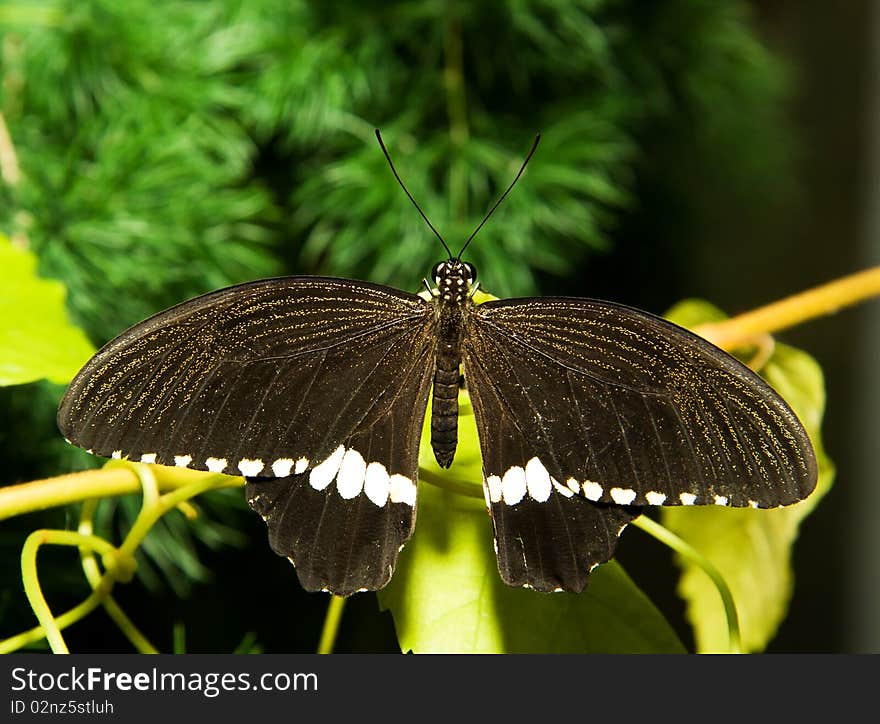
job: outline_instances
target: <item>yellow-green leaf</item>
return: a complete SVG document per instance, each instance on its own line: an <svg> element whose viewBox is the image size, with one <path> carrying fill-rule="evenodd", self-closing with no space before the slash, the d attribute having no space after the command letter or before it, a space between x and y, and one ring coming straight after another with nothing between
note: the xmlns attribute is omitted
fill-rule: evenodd
<svg viewBox="0 0 880 724"><path fill-rule="evenodd" d="M772 638L786 613L792 589L791 551L800 524L830 487L835 469L821 447L820 428L825 402L824 384L821 369L814 359L804 352L779 343L761 373L789 404L807 429L817 453L820 469L817 489L807 500L790 507L772 510L666 507L661 516L665 525L683 538L711 561L725 578L732 592L739 614L744 650L762 651ZM682 574L678 591L686 601L688 618L694 629L697 650L701 652L727 651L728 629L719 594L702 570L679 559ZM678 304L667 316L673 321L688 326L724 319L723 313L708 303L694 300Z"/></svg>
<svg viewBox="0 0 880 724"><path fill-rule="evenodd" d="M36 271L37 261L32 253L16 247L7 237L0 235L0 269L4 278L0 288L0 386L22 384L45 378L54 383L66 384L95 350L82 331L69 322L64 305L66 289L60 282L38 277Z"/></svg>

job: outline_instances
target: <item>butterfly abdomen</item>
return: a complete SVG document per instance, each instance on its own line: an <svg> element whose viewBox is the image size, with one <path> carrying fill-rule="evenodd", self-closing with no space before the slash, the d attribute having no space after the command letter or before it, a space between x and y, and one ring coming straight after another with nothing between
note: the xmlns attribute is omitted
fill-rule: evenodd
<svg viewBox="0 0 880 724"><path fill-rule="evenodd" d="M452 464L457 444L458 406L458 396L460 376L462 325L462 308L460 303L441 302L439 318L439 334L433 384L431 431L431 444L438 464L446 469Z"/></svg>

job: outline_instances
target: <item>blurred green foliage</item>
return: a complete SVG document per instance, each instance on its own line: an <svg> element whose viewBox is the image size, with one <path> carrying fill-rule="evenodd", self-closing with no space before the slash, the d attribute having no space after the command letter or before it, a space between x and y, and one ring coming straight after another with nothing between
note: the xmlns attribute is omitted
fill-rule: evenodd
<svg viewBox="0 0 880 724"><path fill-rule="evenodd" d="M767 176L768 161L787 146L773 117L779 112L780 69L747 28L743 2L605 0L484 2L354 2L316 3L261 0L219 2L76 0L0 5L2 107L25 177L15 188L4 187L0 223L8 232L25 231L45 273L68 283L73 313L96 339L105 339L146 315L196 293L260 275L288 271L354 275L409 288L441 253L387 171L371 131L380 126L410 188L453 246L463 239L514 173L536 130L545 137L527 178L472 249L473 262L490 274L490 288L502 295L533 292L535 268L563 275L584 252L607 245L607 230L628 202L642 135L674 124L716 159L719 177L751 186L756 162Z"/></svg>
<svg viewBox="0 0 880 724"><path fill-rule="evenodd" d="M25 0L0 4L0 105L23 176L18 183L0 183L0 232L26 241L39 260L40 272L67 285L69 312L97 345L153 312L210 289L274 273L316 273L365 278L413 290L442 252L389 173L371 132L379 126L405 182L455 251L516 171L535 131L544 138L525 178L468 252L486 288L500 296L536 292L538 274L564 278L585 256L608 248L614 227L639 200L633 179L646 168L674 175L676 149L687 143L731 193L763 193L784 186L789 144L779 117L786 74L749 28L748 4L741 0L515 0L318 3L301 0L128 0ZM0 390L0 453L4 460L4 482L30 479L89 464L57 441L53 413L62 388L37 384ZM148 571L162 571L182 593L188 580L205 576L189 543L190 527L181 519L158 538ZM196 532L202 542L235 539L208 524ZM644 156L647 139L664 144L653 159ZM244 506L233 497L216 501L230 511Z"/></svg>

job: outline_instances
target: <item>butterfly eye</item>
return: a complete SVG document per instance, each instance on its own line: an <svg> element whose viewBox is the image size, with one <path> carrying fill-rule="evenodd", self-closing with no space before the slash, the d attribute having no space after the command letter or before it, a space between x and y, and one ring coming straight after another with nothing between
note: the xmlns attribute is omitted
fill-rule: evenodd
<svg viewBox="0 0 880 724"><path fill-rule="evenodd" d="M441 270L445 267L445 262L437 262L433 267L431 272L431 276L435 282L439 284L441 274Z"/></svg>
<svg viewBox="0 0 880 724"><path fill-rule="evenodd" d="M471 283L475 281L477 277L477 271L475 267L471 264L467 262L463 263L466 270L468 279Z"/></svg>

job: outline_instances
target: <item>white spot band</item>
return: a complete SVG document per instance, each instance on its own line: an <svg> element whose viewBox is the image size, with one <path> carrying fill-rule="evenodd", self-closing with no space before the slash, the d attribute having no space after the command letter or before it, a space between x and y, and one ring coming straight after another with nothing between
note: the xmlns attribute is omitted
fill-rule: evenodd
<svg viewBox="0 0 880 724"><path fill-rule="evenodd" d="M520 502L526 494L527 488L527 480L525 471L522 467L514 466L506 471L502 479L502 495L504 502L510 505L514 505Z"/></svg>
<svg viewBox="0 0 880 724"><path fill-rule="evenodd" d="M615 487L610 490L610 494L614 502L621 505L629 505L636 499L636 491L632 489L626 489Z"/></svg>
<svg viewBox="0 0 880 724"><path fill-rule="evenodd" d="M372 502L379 507L383 507L387 502L390 492L390 477L384 465L378 462L372 462L366 467L364 479L363 491Z"/></svg>
<svg viewBox="0 0 880 724"><path fill-rule="evenodd" d="M416 487L413 481L408 477L398 474L390 475L389 484L389 496L392 503L404 503L414 508L416 501Z"/></svg>
<svg viewBox="0 0 880 724"><path fill-rule="evenodd" d="M549 473L541 462L537 457L533 457L527 463L525 469L525 475L527 488L529 496L534 500L538 502L546 502L549 498L552 491L551 479Z"/></svg>
<svg viewBox="0 0 880 724"><path fill-rule="evenodd" d="M584 494L587 499L595 502L596 501L600 500L603 494L603 490L602 486L595 482L587 480L583 484L583 488Z"/></svg>
<svg viewBox="0 0 880 724"><path fill-rule="evenodd" d="M362 492L367 464L362 455L354 449L348 449L345 453L337 474L337 491L342 498L348 500L354 498Z"/></svg>
<svg viewBox="0 0 880 724"><path fill-rule="evenodd" d="M313 489L320 491L325 489L335 479L345 453L345 447L340 445L329 457L311 470L309 478L309 483Z"/></svg>
<svg viewBox="0 0 880 724"><path fill-rule="evenodd" d="M497 475L490 475L486 480L489 498L492 503L499 503L502 499L502 479Z"/></svg>
<svg viewBox="0 0 880 724"><path fill-rule="evenodd" d="M238 468L244 477L252 477L258 475L263 470L265 466L262 460L256 458L255 460L244 458L239 461Z"/></svg>
<svg viewBox="0 0 880 724"><path fill-rule="evenodd" d="M225 469L227 465L227 460L224 458L218 458L210 457L205 460L205 465L208 470L215 473L222 473Z"/></svg>

